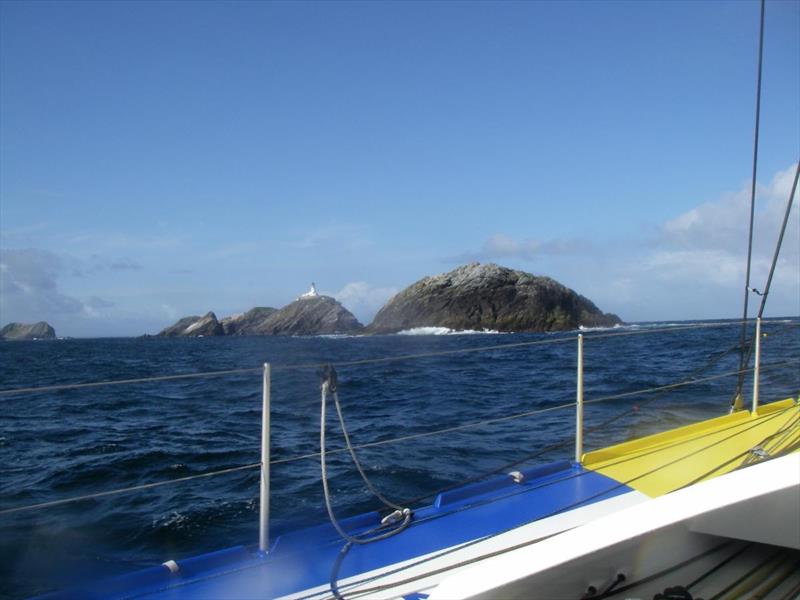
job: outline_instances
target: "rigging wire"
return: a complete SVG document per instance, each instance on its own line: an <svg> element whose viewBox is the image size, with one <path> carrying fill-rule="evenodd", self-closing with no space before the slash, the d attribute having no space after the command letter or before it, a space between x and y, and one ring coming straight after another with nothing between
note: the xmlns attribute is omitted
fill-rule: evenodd
<svg viewBox="0 0 800 600"><path fill-rule="evenodd" d="M188 476L175 479L154 482L133 486L83 495L29 505L21 506L0 510L0 515L3 515L45 508L86 500L134 492L146 489L150 489L176 483L178 483L256 468L262 466L259 462L208 472Z"/></svg>
<svg viewBox="0 0 800 600"><path fill-rule="evenodd" d="M747 321L752 255L752 249L756 184L759 138L763 56L764 28L765 0L760 1L760 18L756 97L753 157L752 166L749 229L743 309L743 320ZM742 406L742 398L743 376L740 377L737 383L736 394L732 404L732 410L739 410ZM741 348L739 370L745 367L745 359L746 323L743 322L740 337L740 344Z"/></svg>
<svg viewBox="0 0 800 600"><path fill-rule="evenodd" d="M794 200L800 174L800 160L798 160L793 181L782 224L774 252L766 284L763 293L759 292L761 299L757 317L761 318L763 314L770 289L774 273L781 248L784 235ZM743 364L749 364L750 359L754 348L754 344L747 344L747 354ZM737 392L741 391L740 386L737 386Z"/></svg>

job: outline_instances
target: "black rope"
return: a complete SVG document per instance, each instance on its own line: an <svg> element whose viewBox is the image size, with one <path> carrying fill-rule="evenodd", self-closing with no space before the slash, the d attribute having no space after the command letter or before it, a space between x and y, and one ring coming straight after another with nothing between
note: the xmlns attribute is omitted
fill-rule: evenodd
<svg viewBox="0 0 800 600"><path fill-rule="evenodd" d="M625 592L636 587L643 585L663 577L686 566L696 562L701 559L725 549L735 542L731 541L726 541L698 555L693 556L677 564L670 566L663 570L621 587L616 588L612 593L608 594L608 598Z"/></svg>
<svg viewBox="0 0 800 600"><path fill-rule="evenodd" d="M712 600L718 600L724 596L738 585L745 581L761 569L781 555L786 550L780 549L772 554L766 559L752 568L709 599Z"/></svg>
<svg viewBox="0 0 800 600"><path fill-rule="evenodd" d="M688 590L692 588L699 583L717 571L752 547L754 543L749 543L744 546L704 573L702 574L685 587Z"/></svg>

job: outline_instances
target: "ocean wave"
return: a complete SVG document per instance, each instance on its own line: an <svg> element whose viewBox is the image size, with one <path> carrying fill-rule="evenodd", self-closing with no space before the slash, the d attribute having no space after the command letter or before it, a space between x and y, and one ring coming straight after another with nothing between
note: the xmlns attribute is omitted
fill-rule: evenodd
<svg viewBox="0 0 800 600"><path fill-rule="evenodd" d="M504 333L496 330L482 329L484 330L456 330L445 327L428 326L424 327L418 327L400 331L396 335L408 335L412 336L429 335L465 335L488 334L500 334Z"/></svg>
<svg viewBox="0 0 800 600"><path fill-rule="evenodd" d="M732 326L741 324L737 321L679 321L677 322L643 322L626 326L624 327L639 328L671 328L680 327L703 326L723 326L730 325Z"/></svg>
<svg viewBox="0 0 800 600"><path fill-rule="evenodd" d="M677 322L644 322L624 324L616 324L612 326L601 326L595 327L579 326L577 331L586 332L621 330L681 328L696 326L715 326L736 325L740 323L733 321L679 321Z"/></svg>
<svg viewBox="0 0 800 600"><path fill-rule="evenodd" d="M603 326L589 327L581 325L577 329L582 332L603 331L623 329L629 329L639 327L636 325L626 325L616 324L612 326Z"/></svg>
<svg viewBox="0 0 800 600"><path fill-rule="evenodd" d="M362 335L350 334L317 334L319 335L305 336L296 336L299 337L311 337L315 338L336 339L346 339L358 337L363 337Z"/></svg>

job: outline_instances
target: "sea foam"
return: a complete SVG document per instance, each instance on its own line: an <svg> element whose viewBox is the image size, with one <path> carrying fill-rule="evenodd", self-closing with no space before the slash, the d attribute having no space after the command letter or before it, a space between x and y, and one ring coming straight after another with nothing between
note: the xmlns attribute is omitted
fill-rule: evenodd
<svg viewBox="0 0 800 600"><path fill-rule="evenodd" d="M426 327L418 327L400 331L396 335L409 335L413 336L426 335L464 335L487 334L499 334L504 333L494 330L485 329L481 330L456 330L445 327L428 326Z"/></svg>

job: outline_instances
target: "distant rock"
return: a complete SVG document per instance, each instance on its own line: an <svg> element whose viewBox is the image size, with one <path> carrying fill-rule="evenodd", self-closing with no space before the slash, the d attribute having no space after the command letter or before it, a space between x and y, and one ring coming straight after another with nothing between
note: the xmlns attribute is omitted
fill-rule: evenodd
<svg viewBox="0 0 800 600"><path fill-rule="evenodd" d="M42 321L32 324L27 324L14 322L6 325L0 331L0 340L27 340L50 339L56 339L56 334L54 328L46 322Z"/></svg>
<svg viewBox="0 0 800 600"><path fill-rule="evenodd" d="M616 315L603 313L591 301L552 279L491 264L470 263L447 273L421 279L396 295L379 311L367 330L372 333L391 333L418 327L445 327L456 330L494 330L506 332L537 332L575 329L581 326L612 326L622 322Z"/></svg>
<svg viewBox="0 0 800 600"><path fill-rule="evenodd" d="M224 329L225 335L255 335L266 319L278 310L270 307L255 307L244 313L224 318L220 322Z"/></svg>
<svg viewBox="0 0 800 600"><path fill-rule="evenodd" d="M272 313L253 330L253 334L268 335L300 335L345 334L360 333L363 329L363 325L351 313L332 297L320 295L304 295L288 305Z"/></svg>
<svg viewBox="0 0 800 600"><path fill-rule="evenodd" d="M204 317L192 316L183 318L173 325L162 330L157 336L170 337L235 335L300 335L343 334L360 333L364 327L352 314L333 298L314 294L305 294L280 310L269 307L256 307L242 314L231 316L218 321L214 313L209 311Z"/></svg>
<svg viewBox="0 0 800 600"><path fill-rule="evenodd" d="M224 328L213 312L209 312L203 316L191 316L183 318L173 325L162 330L158 335L161 337L192 337L219 336L225 334Z"/></svg>

